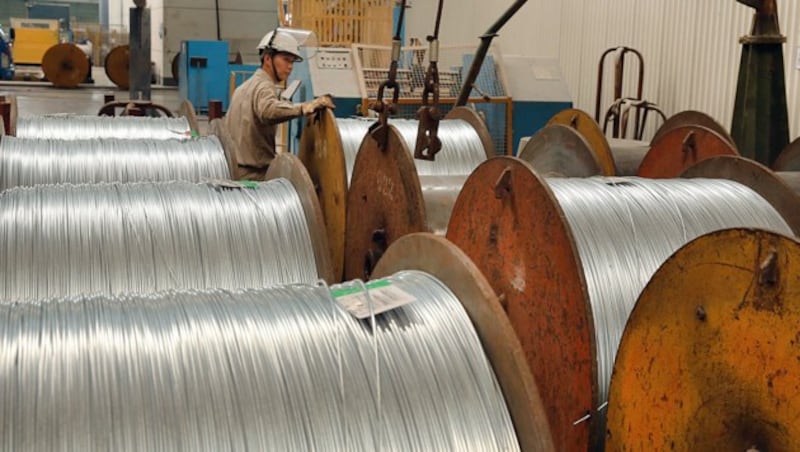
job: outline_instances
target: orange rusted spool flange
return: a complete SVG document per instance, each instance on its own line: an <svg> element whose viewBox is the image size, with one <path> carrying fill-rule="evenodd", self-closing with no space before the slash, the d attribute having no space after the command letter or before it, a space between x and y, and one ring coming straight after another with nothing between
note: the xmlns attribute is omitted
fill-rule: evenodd
<svg viewBox="0 0 800 452"><path fill-rule="evenodd" d="M284 153L278 155L271 163L266 175L267 180L282 178L289 180L295 188L302 204L313 247L319 277L323 279L330 284L334 283L333 269L331 265L330 254L324 227L324 223L320 206L310 178L304 166L294 155Z"/></svg>
<svg viewBox="0 0 800 452"><path fill-rule="evenodd" d="M784 148L772 166L772 169L776 171L800 171L800 138L799 138L788 144L786 148Z"/></svg>
<svg viewBox="0 0 800 452"><path fill-rule="evenodd" d="M652 143L651 147L639 167L637 176L652 178L676 178L687 168L699 162L712 157L723 155L738 155L737 148L716 132L703 126L689 125L674 128L662 134L660 138Z"/></svg>
<svg viewBox="0 0 800 452"><path fill-rule="evenodd" d="M655 142L665 133L675 128L692 125L705 127L717 133L721 136L729 143L735 146L734 142L728 131L718 122L710 116L702 112L693 110L687 110L675 114L666 120L656 132L651 140L651 144Z"/></svg>
<svg viewBox="0 0 800 452"><path fill-rule="evenodd" d="M77 86L86 79L90 69L89 60L85 53L75 45L71 43L62 43L50 47L45 53L42 60L42 69L47 79L57 87L64 88L73 88Z"/></svg>
<svg viewBox="0 0 800 452"><path fill-rule="evenodd" d="M548 176L567 177L586 177L603 174L598 159L588 142L574 127L558 124L552 124L544 127L534 134L519 153L518 157L527 162L540 174Z"/></svg>
<svg viewBox="0 0 800 452"><path fill-rule="evenodd" d="M475 110L462 106L454 108L447 113L443 119L448 120L460 119L471 125L479 137L486 155L487 159L496 156L496 149L490 133L485 123Z"/></svg>
<svg viewBox="0 0 800 452"><path fill-rule="evenodd" d="M640 296L629 318L621 340L610 385L606 451L641 450L729 451L733 450L800 451L800 326L800 243L780 235L756 230L734 229L710 233L687 244L666 261L654 275Z"/></svg>
<svg viewBox="0 0 800 452"><path fill-rule="evenodd" d="M783 218L796 235L800 235L800 195L780 176L759 163L739 156L720 156L705 160L689 168L681 174L681 177L691 177L725 179L735 181L749 187L770 203Z"/></svg>
<svg viewBox="0 0 800 452"><path fill-rule="evenodd" d="M496 295L484 276L463 252L444 238L427 233L406 235L398 240L387 250L375 269L375 277L384 277L403 270L419 270L433 275L448 287L460 301L476 330L505 398L522 451L541 451L564 450L554 447L547 422L546 409L541 402L537 388L526 362L525 355Z"/></svg>
<svg viewBox="0 0 800 452"><path fill-rule="evenodd" d="M0 98L0 103L4 103L8 105L8 115L9 115L7 124L3 123L6 130L3 131L9 135L16 136L16 127L18 114L17 105L17 99L15 95L2 95Z"/></svg>
<svg viewBox="0 0 800 452"><path fill-rule="evenodd" d="M538 176L527 162L512 157L498 157L482 163L465 182L454 208L446 237L466 253L483 273L496 292L521 343L544 405L556 450L587 450L590 443L602 438L603 432L597 431L590 437L596 427L596 415L585 422L578 422L597 407L597 376L593 321L585 279L574 239L562 209L545 180Z"/></svg>
<svg viewBox="0 0 800 452"><path fill-rule="evenodd" d="M332 111L325 109L307 120L301 136L299 152L298 156L307 169L314 186L322 209L335 279L341 281L344 269L346 205L348 188L345 157L341 135Z"/></svg>
<svg viewBox="0 0 800 452"><path fill-rule="evenodd" d="M127 44L115 47L108 53L105 59L104 64L105 73L112 82L120 88L124 90L129 89L129 47Z"/></svg>
<svg viewBox="0 0 800 452"><path fill-rule="evenodd" d="M221 143L228 166L229 172L229 176L232 180L236 173L237 165L236 157L234 153L232 141L227 131L225 123L223 119L215 119L209 122L208 131L208 136L213 135L217 137Z"/></svg>
<svg viewBox="0 0 800 452"><path fill-rule="evenodd" d="M378 143L369 133L363 140L356 157L346 202L346 224L344 262L344 279L368 278L374 265L389 245L400 237L410 233L427 231L427 221L420 181L409 149L399 131L391 124L388 128L388 137L385 151L380 148Z"/></svg>
<svg viewBox="0 0 800 452"><path fill-rule="evenodd" d="M548 121L547 125L559 124L572 127L578 131L586 140L590 145L596 156L602 170L602 175L608 176L612 176L616 174L616 170L613 156L608 142L602 130L597 123L590 115L583 111L578 109L565 109L555 115Z"/></svg>

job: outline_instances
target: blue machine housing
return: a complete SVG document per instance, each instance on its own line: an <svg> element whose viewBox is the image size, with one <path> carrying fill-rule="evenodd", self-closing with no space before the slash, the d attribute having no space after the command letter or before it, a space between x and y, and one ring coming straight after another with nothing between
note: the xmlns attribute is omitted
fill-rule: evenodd
<svg viewBox="0 0 800 452"><path fill-rule="evenodd" d="M0 79L5 80L12 80L14 77L15 69L13 59L12 44L9 38L1 27L0 29Z"/></svg>
<svg viewBox="0 0 800 452"><path fill-rule="evenodd" d="M189 100L198 112L207 113L209 100L220 100L223 104L223 110L227 110L229 101L230 77L230 71L228 65L228 41L182 41L181 46L181 51L179 59L179 91L181 100Z"/></svg>

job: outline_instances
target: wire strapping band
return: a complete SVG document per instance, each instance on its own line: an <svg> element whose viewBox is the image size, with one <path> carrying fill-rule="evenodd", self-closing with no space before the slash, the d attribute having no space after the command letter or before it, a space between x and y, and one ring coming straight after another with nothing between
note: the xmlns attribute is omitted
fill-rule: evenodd
<svg viewBox="0 0 800 452"><path fill-rule="evenodd" d="M0 301L29 300L86 293L118 294L128 292L145 293L169 289L262 287L280 283L313 281L318 278L315 256L302 204L293 186L283 178L247 188L226 188L181 182L155 183L39 186L6 190L0 197Z"/></svg>
<svg viewBox="0 0 800 452"><path fill-rule="evenodd" d="M17 121L16 136L22 138L73 139L108 138L137 139L187 139L191 137L191 128L186 117L156 117L118 116L113 117L64 114L36 116L20 116Z"/></svg>
<svg viewBox="0 0 800 452"><path fill-rule="evenodd" d="M337 305L332 319L330 295L325 287L302 285L243 291L176 292L154 295L130 295L118 298L95 296L0 306L0 439L0 448L7 450L257 450L262 451L331 450L407 451L416 450L513 451L519 448L504 399L468 316L452 292L434 277L418 272L403 272L386 279L418 300L408 305L376 316L374 329L367 321L358 321ZM378 391L373 351L375 335L379 335L378 348L382 391Z"/></svg>
<svg viewBox="0 0 800 452"><path fill-rule="evenodd" d="M85 139L77 140L18 138L7 136L0 141L0 189L41 184L155 181L179 180L196 182L208 179L231 179L227 161L220 141L214 136L188 140L116 139Z"/></svg>
<svg viewBox="0 0 800 452"><path fill-rule="evenodd" d="M566 217L574 237L587 285L595 328L598 366L599 410L604 407L616 352L628 317L641 291L661 264L683 245L703 234L726 228L753 227L793 235L786 223L770 204L749 188L731 181L703 179L655 180L635 178L606 178L595 177L584 179L547 179Z"/></svg>

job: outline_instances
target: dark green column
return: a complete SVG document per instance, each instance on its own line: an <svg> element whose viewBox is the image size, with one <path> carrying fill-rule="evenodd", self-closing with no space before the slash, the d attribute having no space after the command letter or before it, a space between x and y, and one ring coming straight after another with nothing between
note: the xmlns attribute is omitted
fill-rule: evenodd
<svg viewBox="0 0 800 452"><path fill-rule="evenodd" d="M751 34L740 38L742 50L735 103L731 131L731 135L742 155L766 165L770 166L789 142L789 133L783 52L783 44L787 39L780 34L777 12L776 0L736 0L756 9Z"/></svg>

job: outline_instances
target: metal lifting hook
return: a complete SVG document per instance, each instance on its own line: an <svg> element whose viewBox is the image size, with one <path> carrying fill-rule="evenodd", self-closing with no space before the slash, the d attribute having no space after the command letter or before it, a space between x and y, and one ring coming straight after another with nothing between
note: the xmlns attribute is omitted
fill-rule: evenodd
<svg viewBox="0 0 800 452"><path fill-rule="evenodd" d="M381 83L378 89L376 101L370 107L379 114L379 120L369 128L369 133L378 144L380 149L385 150L388 138L388 116L396 112L396 105L399 99L400 89L397 79L397 71L398 61L400 57L401 43L400 35L404 20L404 15L406 7L406 0L401 0L401 9L398 21L395 35L392 40L391 62L388 73L387 80ZM387 103L383 102L384 92L387 88L393 90L392 98L391 102Z"/></svg>
<svg viewBox="0 0 800 452"><path fill-rule="evenodd" d="M415 158L426 160L434 160L437 153L441 150L442 144L438 136L438 128L442 115L439 106L440 95L438 65L439 42L438 37L444 0L439 1L434 34L427 37L429 44L429 64L426 74L422 98L422 106L417 113L419 124L414 153ZM429 105L429 97L432 93L434 102Z"/></svg>

